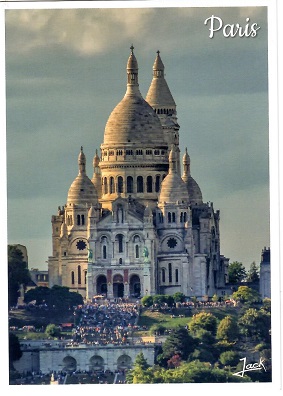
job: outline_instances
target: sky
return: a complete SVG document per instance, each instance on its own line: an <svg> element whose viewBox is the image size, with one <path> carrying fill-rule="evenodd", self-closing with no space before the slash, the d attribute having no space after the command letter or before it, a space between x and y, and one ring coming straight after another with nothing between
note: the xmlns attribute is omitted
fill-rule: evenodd
<svg viewBox="0 0 283 396"><path fill-rule="evenodd" d="M141 94L145 97L152 78L152 66L158 49L165 67L166 80L177 105L177 115L180 126L180 147L182 156L187 146L191 161L191 174L200 186L205 202L213 202L214 208L220 210L221 253L232 261L240 261L248 268L253 261L260 263L262 248L270 246L269 159L268 62L267 8L263 7L160 7L129 8L128 3L123 8L57 9L8 9L5 14L6 42L6 141L7 163L7 210L8 243L25 245L28 251L29 268L47 269L47 258L52 254L51 235L51 216L57 214L57 207L66 204L68 190L78 173L77 158L82 145L87 159L87 175L93 177L92 159L103 140L104 128L111 111L124 96L126 89L126 65L132 43L139 66L139 81ZM210 38L209 26L203 22L213 15L221 18L223 25L239 23L244 29L250 17L249 26L255 22L260 27L255 37L224 37L221 29Z"/></svg>

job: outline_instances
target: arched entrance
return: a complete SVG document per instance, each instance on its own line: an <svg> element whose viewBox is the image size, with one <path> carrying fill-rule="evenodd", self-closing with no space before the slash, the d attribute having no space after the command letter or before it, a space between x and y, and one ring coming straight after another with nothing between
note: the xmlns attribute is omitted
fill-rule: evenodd
<svg viewBox="0 0 283 396"><path fill-rule="evenodd" d="M113 292L114 298L122 298L124 295L124 288L123 279L122 275L118 274L116 274L113 278Z"/></svg>
<svg viewBox="0 0 283 396"><path fill-rule="evenodd" d="M63 371L68 372L72 372L76 371L77 366L77 362L76 361L73 357L69 356L66 356L63 360Z"/></svg>
<svg viewBox="0 0 283 396"><path fill-rule="evenodd" d="M132 275L130 279L130 296L135 298L140 297L140 292L141 288L140 281L140 277L137 275Z"/></svg>
<svg viewBox="0 0 283 396"><path fill-rule="evenodd" d="M104 370L104 359L100 356L96 355L92 357L91 357L89 366L91 371L100 371Z"/></svg>
<svg viewBox="0 0 283 396"><path fill-rule="evenodd" d="M119 357L117 361L117 369L120 370L124 370L131 369L132 365L132 360L130 356L124 354Z"/></svg>
<svg viewBox="0 0 283 396"><path fill-rule="evenodd" d="M99 275L97 279L97 286L96 284L97 294L99 295L103 295L107 296L107 280L105 275Z"/></svg>

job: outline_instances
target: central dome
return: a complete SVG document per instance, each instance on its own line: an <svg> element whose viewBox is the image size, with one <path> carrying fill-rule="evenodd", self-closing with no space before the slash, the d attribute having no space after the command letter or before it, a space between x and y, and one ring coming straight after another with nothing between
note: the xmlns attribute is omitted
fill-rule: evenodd
<svg viewBox="0 0 283 396"><path fill-rule="evenodd" d="M147 146L164 145L164 136L162 126L159 119L154 110L143 98L139 90L138 77L138 64L133 51L133 47L131 47L131 53L127 63L127 90L125 96L112 112L106 124L104 136L104 145L118 145L131 143L138 144L146 144Z"/></svg>
<svg viewBox="0 0 283 396"><path fill-rule="evenodd" d="M127 93L120 103L113 110L106 124L104 138L104 144L121 144L130 143L152 145L164 145L164 139L162 127L158 117L152 108L140 95L135 94L133 95Z"/></svg>

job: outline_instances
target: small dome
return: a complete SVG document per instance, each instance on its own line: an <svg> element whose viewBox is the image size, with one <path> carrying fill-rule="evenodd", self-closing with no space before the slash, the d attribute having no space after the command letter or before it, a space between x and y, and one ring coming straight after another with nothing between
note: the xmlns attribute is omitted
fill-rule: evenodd
<svg viewBox="0 0 283 396"><path fill-rule="evenodd" d="M81 146L81 150L78 159L79 171L78 175L73 182L68 192L67 204L73 204L77 205L81 204L85 204L89 205L97 203L98 199L97 192L93 184L86 174L85 170L86 160L85 156L83 152L83 148Z"/></svg>
<svg viewBox="0 0 283 396"><path fill-rule="evenodd" d="M98 199L97 191L96 190L93 184L89 178L85 175L78 175L74 181L73 182L68 192L67 204L71 203L76 205L83 204L88 204L88 205L97 203Z"/></svg>
<svg viewBox="0 0 283 396"><path fill-rule="evenodd" d="M159 197L159 202L174 203L178 201L182 203L189 203L189 194L186 185L182 179L177 172L177 157L176 148L173 144L171 150L169 154L169 173L164 179L161 185L161 189Z"/></svg>
<svg viewBox="0 0 283 396"><path fill-rule="evenodd" d="M137 71L138 69L138 63L136 58L133 52L134 47L132 45L131 47L131 53L128 59L127 65L127 69L129 70L133 70Z"/></svg>
<svg viewBox="0 0 283 396"><path fill-rule="evenodd" d="M189 194L190 199L190 203L197 204L202 204L203 202L202 193L200 188L196 181L190 176L188 176L187 179L186 184Z"/></svg>
<svg viewBox="0 0 283 396"><path fill-rule="evenodd" d="M93 167L95 167L99 166L100 159L98 155L97 151L96 149L96 153L93 159Z"/></svg>
<svg viewBox="0 0 283 396"><path fill-rule="evenodd" d="M189 194L186 185L181 178L177 173L169 173L164 179L161 185L161 189L159 197L159 202L174 203L178 202L177 201L177 200L182 203L189 203Z"/></svg>

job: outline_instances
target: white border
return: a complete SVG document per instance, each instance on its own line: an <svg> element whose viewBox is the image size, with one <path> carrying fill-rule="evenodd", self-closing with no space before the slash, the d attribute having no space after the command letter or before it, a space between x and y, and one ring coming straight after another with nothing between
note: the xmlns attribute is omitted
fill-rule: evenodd
<svg viewBox="0 0 283 396"><path fill-rule="evenodd" d="M21 1L16 2L10 1L0 3L0 47L4 54L5 42L5 9L49 9L82 8L111 8L194 7L235 7L268 6L268 46L269 80L269 116L270 172L271 260L272 308L272 347L273 379L272 383L232 384L187 384L167 385L163 384L135 386L132 390L129 385L121 385L111 390L121 394L130 391L140 394L147 392L158 391L168 394L174 391L173 387L177 387L184 392L200 391L219 394L219 392L244 391L244 395L254 391L259 395L268 393L277 394L282 393L282 291L282 278L280 248L283 244L282 236L280 232L280 224L282 224L282 214L280 207L282 196L282 188L280 182L282 175L282 161L278 162L282 151L282 139L279 135L280 120L278 83L282 81L276 75L283 67L283 61L277 58L278 49L277 40L282 34L279 29L283 12L282 1L270 0L243 0L209 1L193 0L187 1L181 0L177 2L164 0L146 1L53 1L46 2L36 1L25 2ZM6 184L6 145L1 144L0 149L1 157L0 169L2 169L1 188L1 208L7 211ZM5 94L5 62L0 62L0 92L1 97L0 116L2 131L5 131L6 121ZM15 386L6 385L8 372L7 364L1 364L1 382L7 389L8 394L21 391L31 393L40 391L37 386L25 386L20 389ZM7 239L1 238L2 263L5 278L7 274L7 268L5 264L7 247ZM83 391L94 392L99 391L109 391L112 386L93 388L93 385L84 385ZM52 391L62 393L76 390L69 387L52 388ZM2 307L2 314L6 312L7 302L6 294L4 292L1 297ZM1 235L7 235L7 221L5 217L5 221L1 223ZM1 351L7 353L7 339L2 336L0 341L4 341ZM49 387L41 386L40 392L50 392Z"/></svg>

